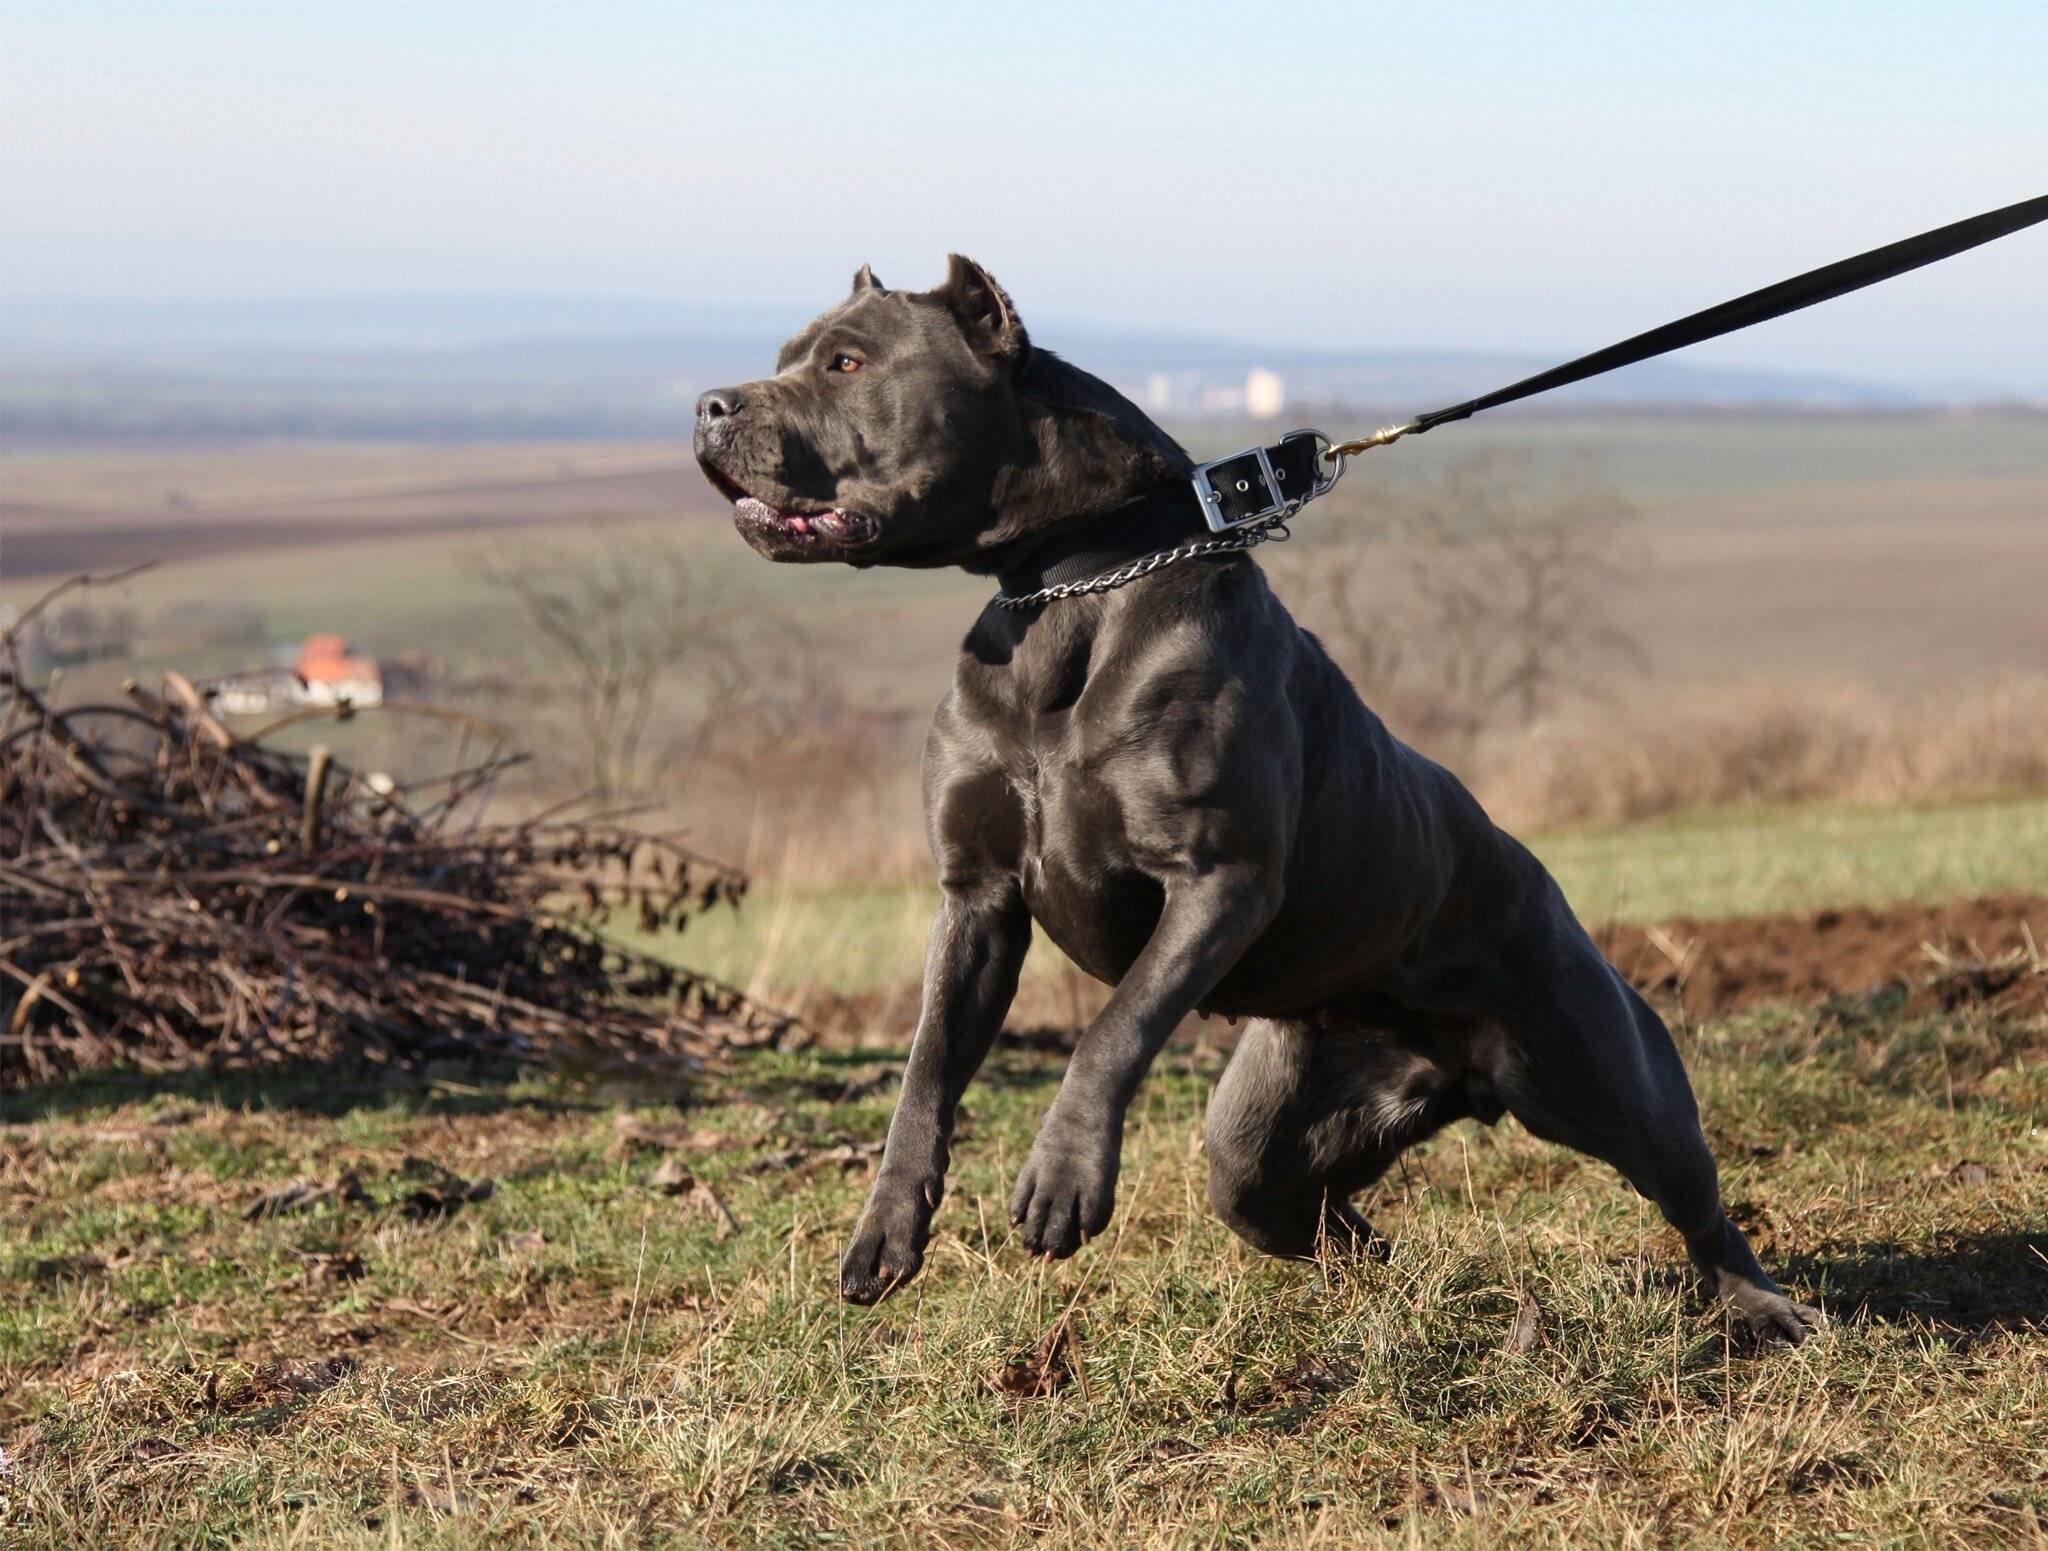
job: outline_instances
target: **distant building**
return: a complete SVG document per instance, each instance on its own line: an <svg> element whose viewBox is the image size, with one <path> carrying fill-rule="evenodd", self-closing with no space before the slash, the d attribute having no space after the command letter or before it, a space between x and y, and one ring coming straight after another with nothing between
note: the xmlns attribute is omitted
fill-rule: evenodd
<svg viewBox="0 0 2048 1551"><path fill-rule="evenodd" d="M1278 373L1262 367L1253 367L1247 375L1244 390L1244 410L1249 417L1260 420L1277 418L1284 411L1287 400L1284 378Z"/></svg>
<svg viewBox="0 0 2048 1551"><path fill-rule="evenodd" d="M1143 407L1154 415L1174 417L1190 416L1200 412L1203 392L1202 374L1191 371L1153 372L1147 378L1142 396Z"/></svg>
<svg viewBox="0 0 2048 1551"><path fill-rule="evenodd" d="M295 664L295 673L303 686L302 699L308 705L333 705L345 701L359 707L375 707L383 702L383 679L376 659L351 656L346 638L337 634L312 634L304 639Z"/></svg>
<svg viewBox="0 0 2048 1551"><path fill-rule="evenodd" d="M1253 367L1241 381L1219 381L1203 372L1191 370L1151 372L1133 394L1147 411L1158 417L1187 419L1200 417L1272 419L1283 413L1288 402L1285 380L1280 373L1263 367Z"/></svg>
<svg viewBox="0 0 2048 1551"><path fill-rule="evenodd" d="M214 704L226 714L256 715L299 706L333 707L344 703L364 709L382 705L385 694L384 673L376 659L352 655L344 635L318 632L304 638L290 666L228 677L213 686ZM425 679L427 659L419 658L417 669L411 658L403 659L407 672Z"/></svg>

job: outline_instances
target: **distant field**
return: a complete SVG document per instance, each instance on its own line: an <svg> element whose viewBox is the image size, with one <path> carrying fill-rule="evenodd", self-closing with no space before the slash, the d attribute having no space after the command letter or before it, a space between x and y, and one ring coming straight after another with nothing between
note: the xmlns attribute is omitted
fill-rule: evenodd
<svg viewBox="0 0 2048 1551"><path fill-rule="evenodd" d="M1809 810L1722 814L1625 828L1530 837L1531 848L1553 869L1581 918L1590 923L1653 922L1680 915L1708 918L1900 901L1935 901L1971 893L2048 891L2048 798L1872 812ZM664 948L694 967L766 994L822 988L858 993L907 985L917 980L937 891L918 883L805 890L762 887L735 913L722 911L703 918ZM1040 938L1025 973L1046 979L1067 973L1064 957Z"/></svg>
<svg viewBox="0 0 2048 1551"><path fill-rule="evenodd" d="M287 449L139 450L17 454L0 461L0 519L9 534L8 573L23 576L117 567L139 556L180 564L269 551L371 546L436 533L482 533L497 529L712 509L721 504L705 487L685 447L533 446L466 448L329 445Z"/></svg>
<svg viewBox="0 0 2048 1551"><path fill-rule="evenodd" d="M987 587L964 576L767 567L742 550L679 440L673 444L577 444L447 448L328 444L253 448L8 450L0 458L0 602L20 603L51 575L160 557L166 564L124 595L145 612L223 595L256 602L280 640L314 628L346 632L374 652L418 649L491 660L504 646L502 613L463 602L475 596L473 537L494 544L582 532L600 518L675 521L702 538L707 581L770 606L801 610L806 626L865 694L890 707L928 708L945 688L951 650ZM2048 417L1983 416L1906 419L1507 420L1451 428L1359 461L1346 490L1425 479L1452 457L1498 447L1590 452L1642 512L1649 566L1621 606L1622 620L1644 643L1655 679L1757 674L1922 682L2048 663L2048 427ZM1344 541L1343 517L1320 513L1303 527L1303 549ZM1248 433L1210 425L1194 439L1220 446Z"/></svg>
<svg viewBox="0 0 2048 1551"><path fill-rule="evenodd" d="M774 871L848 874L832 855L915 857L915 767L922 726L949 683L958 644L989 586L963 574L766 565L745 549L678 443L435 447L356 444L222 448L11 449L0 457L0 606L23 604L77 564L107 567L160 556L160 567L90 601L130 611L139 627L132 657L66 672L72 694L98 694L172 666L203 674L275 662L311 631L341 632L370 655L426 652L455 684L511 686L477 705L555 761L531 772L534 784L581 779L562 711L517 691L543 665L528 622L480 575L483 562L660 534L684 546L704 597L793 644L829 686L841 714L883 741L879 763L830 767L862 800L815 832L782 805L791 793L730 775L719 799L674 776L657 793L709 844ZM1281 595L1301 603L1321 557L1371 531L1368 492L1432 477L1456 458L1493 448L1592 454L1639 512L1640 574L1613 599L1618 623L1642 646L1643 664L1600 664L1587 687L1588 707L1624 700L1637 718L1713 684L1758 679L1928 695L2048 667L2048 418L1988 415L1914 418L1512 420L1449 428L1358 461L1337 500L1304 520L1291 547L1263 552ZM411 732L364 719L330 737L344 758L404 771L438 756ZM179 634L176 622L220 603L257 611L261 638L210 645ZM1207 451L1243 444L1249 428L1209 424L1191 438ZM807 851L812 864L789 869L780 859ZM1614 893L1588 880L1602 909Z"/></svg>

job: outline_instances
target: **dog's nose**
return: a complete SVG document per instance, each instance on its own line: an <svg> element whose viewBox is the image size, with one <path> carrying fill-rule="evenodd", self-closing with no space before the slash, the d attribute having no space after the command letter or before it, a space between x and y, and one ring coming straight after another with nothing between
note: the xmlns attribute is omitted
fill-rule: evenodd
<svg viewBox="0 0 2048 1551"><path fill-rule="evenodd" d="M702 394L696 402L697 419L702 424L738 415L744 407L744 399L739 390L732 388L717 388Z"/></svg>

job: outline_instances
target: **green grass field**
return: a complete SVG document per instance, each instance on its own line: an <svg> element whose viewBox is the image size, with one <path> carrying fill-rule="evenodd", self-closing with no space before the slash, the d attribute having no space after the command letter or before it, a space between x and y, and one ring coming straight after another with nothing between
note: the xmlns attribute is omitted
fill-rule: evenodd
<svg viewBox="0 0 2048 1551"><path fill-rule="evenodd" d="M1116 1222L1072 1263L1028 1259L1003 1223L1003 1202L1060 1073L1058 1057L1004 1046L967 1100L953 1184L922 1279L874 1312L839 1304L832 1279L888 1118L891 1049L734 1057L720 1070L622 1089L613 1078L443 1068L382 1083L314 1071L262 1077L92 1078L0 1098L0 1543L10 1547L1610 1545L2040 1545L2048 1515L2048 1028L1971 1010L1930 1018L1872 1010L1776 1011L1681 1031L1734 1211L1771 1265L1831 1318L1805 1349L1757 1352L1731 1339L1678 1274L1680 1246L1606 1169L1503 1126L1458 1126L1416 1151L1365 1203L1398 1248L1385 1267L1264 1262L1230 1237L1204 1206L1201 1111L1222 1054L1202 1044L1169 1050L1133 1110ZM1887 814L1761 814L1547 839L1542 848L1589 912L1651 917L2040 885L2048 804L2016 802ZM741 931L690 943L735 978L782 965L847 988L912 973L925 900L905 889L753 903Z"/></svg>
<svg viewBox="0 0 2048 1551"><path fill-rule="evenodd" d="M2048 891L2048 798L2017 798L2004 801L1881 810L1794 809L1720 813L1625 828L1534 836L1529 844L1555 872L1583 920L1596 926L1609 921L1651 922L1686 915L1709 918L1813 909L1834 904L1938 900L1969 892ZM840 992L872 991L916 981L937 893L932 886L901 884L756 891L736 914L722 912L695 922L683 941L656 939L652 945L723 979L768 993L821 987ZM1041 977L1062 973L1065 960L1042 940L1025 973Z"/></svg>
<svg viewBox="0 0 2048 1551"><path fill-rule="evenodd" d="M326 1078L83 1083L5 1102L0 1167L10 1208L0 1234L0 1542L12 1547L957 1546L1997 1546L2041 1543L2048 1517L2048 1047L2043 1031L1951 1021L1848 1021L1794 1015L1707 1027L1687 1042L1734 1211L1784 1278L1828 1307L1830 1326L1800 1351L1750 1351L1685 1289L1675 1241L1605 1169L1504 1127L1458 1127L1415 1152L1368 1204L1397 1249L1384 1267L1264 1262L1232 1239L1203 1206L1200 1123L1213 1057L1170 1054L1134 1109L1116 1223L1078 1257L1057 1267L1026 1258L1002 1223L1002 1202L1059 1070L1051 1058L1004 1049L973 1093L925 1276L873 1312L839 1304L831 1283L890 1101L859 1085L880 1067L873 1053L756 1058L701 1083L697 1106L626 1109L566 1082L450 1072L412 1087L355 1088ZM267 1192L348 1175L357 1188L291 1214L249 1219ZM620 1146L621 1112L673 1147ZM496 1188L474 1202L417 1158ZM669 1173L672 1158L712 1191L731 1223Z"/></svg>

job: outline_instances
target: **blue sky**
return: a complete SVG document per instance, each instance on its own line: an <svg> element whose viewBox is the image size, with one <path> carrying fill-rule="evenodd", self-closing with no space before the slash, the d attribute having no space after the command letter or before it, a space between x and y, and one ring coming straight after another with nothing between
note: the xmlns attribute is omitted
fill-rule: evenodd
<svg viewBox="0 0 2048 1551"><path fill-rule="evenodd" d="M1033 314L1300 343L1574 353L1787 273L2048 189L2048 6L2028 0L1744 4L1176 5L671 3L67 2L0 5L0 287L11 293L202 299L416 292L580 293L788 305L795 317L833 298L864 259L893 284L928 284L952 247L984 259ZM2037 232L1700 352L1698 360L1910 379L1973 379L2048 390L2048 233Z"/></svg>

